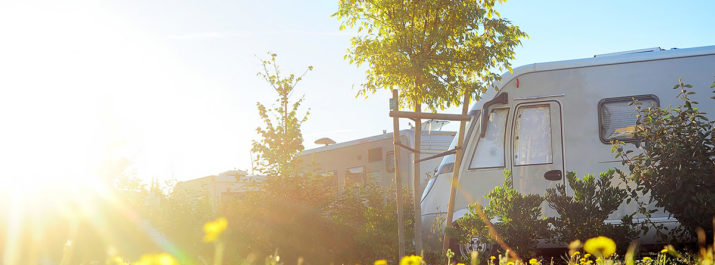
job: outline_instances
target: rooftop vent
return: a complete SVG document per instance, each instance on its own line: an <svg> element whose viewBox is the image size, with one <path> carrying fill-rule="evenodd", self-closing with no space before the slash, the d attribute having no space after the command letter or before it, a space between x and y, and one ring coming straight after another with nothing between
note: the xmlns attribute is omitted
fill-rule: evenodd
<svg viewBox="0 0 715 265"><path fill-rule="evenodd" d="M313 142L316 144L325 144L323 145L327 146L331 144L335 144L337 142L329 138L326 137L318 139L317 140Z"/></svg>
<svg viewBox="0 0 715 265"><path fill-rule="evenodd" d="M660 51L664 50L659 47L655 47L653 48L649 48L634 50L618 52L611 53L601 54L594 55L594 57L600 57L613 56L631 54L641 53L652 52Z"/></svg>

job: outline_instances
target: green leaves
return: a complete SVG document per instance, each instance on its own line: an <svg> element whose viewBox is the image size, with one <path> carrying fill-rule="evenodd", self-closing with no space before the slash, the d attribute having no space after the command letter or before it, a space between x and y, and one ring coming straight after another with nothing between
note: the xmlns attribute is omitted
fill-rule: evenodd
<svg viewBox="0 0 715 265"><path fill-rule="evenodd" d="M671 231L670 236L681 236L686 232L694 235L696 227L703 227L712 232L711 219L703 217L715 215L715 179L712 172L715 167L715 140L714 122L709 120L697 107L698 103L689 98L694 92L688 90L693 87L680 80L673 88L679 90L678 98L683 103L675 108L658 108L636 109L639 113L636 129L636 134L643 143L640 152L629 153L633 150L618 150L617 157L621 158L624 165L628 167L630 174L622 177L635 182L638 186L631 194L634 198L643 197L650 193L650 198L655 200L658 207L662 207L678 219L685 229ZM651 213L641 206L641 213L647 216Z"/></svg>
<svg viewBox="0 0 715 265"><path fill-rule="evenodd" d="M357 28L357 36L351 39L352 44L346 55L352 65L368 64L366 80L356 96L366 96L382 89L400 89L402 96L408 100L401 100L404 106L411 107L416 102L424 103L432 110L442 109L453 105L458 105L464 93L484 92L498 80L500 76L490 71L512 69L508 60L513 59L513 48L521 42L527 35L502 17L494 8L495 1L450 1L444 0L422 1L372 0L349 0L340 2L339 9L333 16L341 21L340 29Z"/></svg>
<svg viewBox="0 0 715 265"><path fill-rule="evenodd" d="M256 129L261 139L253 141L251 151L257 154L257 171L270 176L282 176L295 174L297 154L304 149L302 135L300 127L307 119L309 111L301 118L298 114L298 109L303 100L303 96L291 103L290 97L295 87L309 71L313 71L313 66L308 66L307 70L301 75L290 74L286 76L282 75L276 59L277 53L268 53L270 58L262 60L264 70L256 75L265 79L278 95L275 106L268 108L261 103L257 103L259 114L265 125Z"/></svg>

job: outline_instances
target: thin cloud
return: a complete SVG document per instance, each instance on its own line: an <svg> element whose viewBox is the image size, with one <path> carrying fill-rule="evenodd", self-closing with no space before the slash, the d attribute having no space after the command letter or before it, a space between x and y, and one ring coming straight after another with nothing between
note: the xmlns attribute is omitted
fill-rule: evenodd
<svg viewBox="0 0 715 265"><path fill-rule="evenodd" d="M229 37L234 34L232 34L229 32L202 32L198 33L192 33L172 35L168 36L169 39L180 40L193 40L212 39L216 39Z"/></svg>

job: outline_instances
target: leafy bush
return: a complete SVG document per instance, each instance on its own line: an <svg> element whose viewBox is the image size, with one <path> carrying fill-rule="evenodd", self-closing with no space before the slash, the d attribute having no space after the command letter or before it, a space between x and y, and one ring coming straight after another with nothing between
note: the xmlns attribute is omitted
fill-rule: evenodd
<svg viewBox="0 0 715 265"><path fill-rule="evenodd" d="M505 243L521 256L529 256L534 251L538 239L549 238L548 222L542 215L540 204L545 200L542 196L534 194L523 195L513 188L511 175L510 171L505 171L505 180L502 186L497 186L485 197L489 199L488 205L484 209L485 216L491 220L499 220L493 224L496 231ZM490 235L486 222L477 214L479 204L470 204L466 215L457 222L461 230L461 242L465 242L473 237L488 238L490 242L495 242L494 236Z"/></svg>
<svg viewBox="0 0 715 265"><path fill-rule="evenodd" d="M622 142L613 147L631 173L625 177L637 184L634 194L651 194L650 201L655 200L658 207L662 207L676 218L682 225L683 231L671 231L672 236L683 236L683 232L694 237L697 226L706 229L708 233L712 234L711 220L715 213L715 151L715 136L714 125L697 106L698 102L691 100L689 96L695 93L687 90L692 86L681 81L673 88L679 90L678 98L684 103L676 108L644 107L635 102L638 115L635 131L635 135L639 141L644 143L635 154L633 149L625 150Z"/></svg>
<svg viewBox="0 0 715 265"><path fill-rule="evenodd" d="M626 190L612 185L611 181L614 176L614 171L610 170L600 174L598 178L588 174L583 179L579 179L574 172L567 172L566 177L574 196L567 195L566 186L559 184L556 188L548 189L545 198L548 203L559 215L551 220L554 227L555 237L561 242L570 242L574 240L582 240L602 235L608 236L621 244L621 250L625 248L630 241L637 236L637 232L631 227L631 216L622 217L623 226L603 223L623 202L627 195Z"/></svg>

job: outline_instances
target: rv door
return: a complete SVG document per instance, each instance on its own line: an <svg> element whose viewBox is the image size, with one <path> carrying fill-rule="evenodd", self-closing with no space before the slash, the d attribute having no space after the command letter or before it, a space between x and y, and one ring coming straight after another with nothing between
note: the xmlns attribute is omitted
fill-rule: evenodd
<svg viewBox="0 0 715 265"><path fill-rule="evenodd" d="M556 184L565 184L562 142L561 105L556 101L535 102L523 103L516 105L512 120L513 124L510 141L513 182L514 187L522 193L544 195L547 188L555 188Z"/></svg>

